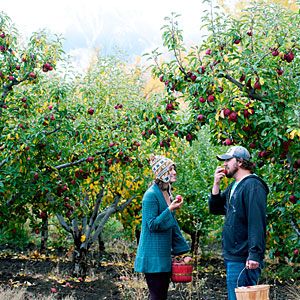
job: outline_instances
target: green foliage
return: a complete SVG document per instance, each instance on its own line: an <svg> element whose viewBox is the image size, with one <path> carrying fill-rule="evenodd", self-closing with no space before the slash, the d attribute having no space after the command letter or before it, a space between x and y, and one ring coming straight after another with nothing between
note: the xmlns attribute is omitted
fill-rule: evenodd
<svg viewBox="0 0 300 300"><path fill-rule="evenodd" d="M25 250L32 241L32 238L31 238L27 227L16 224L15 224L14 228L12 224L8 226L2 226L0 229L0 245L5 248L17 249L21 250Z"/></svg>
<svg viewBox="0 0 300 300"><path fill-rule="evenodd" d="M208 199L211 189L213 181L213 174L218 162L216 158L216 154L223 151L222 147L212 145L209 141L209 135L208 128L204 127L202 131L198 133L197 140L190 147L187 142L183 143L179 146L180 155L178 155L176 167L178 180L175 185L176 187L176 193L181 194L184 199L184 206L178 211L178 219L183 230L190 234L192 233L196 235L200 238L200 248L207 244L210 233L214 232L214 237L218 238L221 236L216 233L221 231L223 221L222 218L210 214L208 210Z"/></svg>
<svg viewBox="0 0 300 300"><path fill-rule="evenodd" d="M293 249L300 248L299 181L300 154L299 99L300 94L299 83L300 45L299 14L277 5L260 2L251 3L238 18L225 15L218 7L214 7L211 1L205 1L210 7L203 19L203 28L209 32L200 44L184 52L183 39L176 39L176 43L170 43L170 37L181 35L177 20L179 15L173 14L164 27L164 43L174 56L173 60L159 64L161 54L157 49L148 55L149 60L153 59L152 71L165 85L165 101L161 102L159 107L163 120L155 132L156 138L162 142L162 134L170 140L165 145L177 143L170 137L170 133L176 133L175 137L184 138L191 144L197 137L196 132L205 126L209 127L211 144L216 145L243 145L251 150L253 160L257 166L256 172L266 180L271 190L268 202L268 247L271 258L276 253L291 260L293 256ZM185 104L185 117L180 117L181 103ZM148 126L153 126L153 119L149 119Z"/></svg>
<svg viewBox="0 0 300 300"><path fill-rule="evenodd" d="M20 43L18 33L11 29L10 20L7 16L1 15L1 30L0 43L3 47L0 53L0 86L1 90L0 109L0 148L0 177L1 209L0 222L5 223L14 218L15 222L25 223L28 219L32 231L44 232L48 230L48 221L57 216L64 229L71 234L78 249L89 248L101 231L110 214L121 210L134 198L138 197L138 189L143 182L139 173L144 157L137 155L140 145L140 121L144 110L141 75L139 66L129 66L116 56L104 58L97 52L86 74L78 75L67 66L68 62L62 55L62 45L59 38L53 38L45 32L34 33L24 48Z"/></svg>

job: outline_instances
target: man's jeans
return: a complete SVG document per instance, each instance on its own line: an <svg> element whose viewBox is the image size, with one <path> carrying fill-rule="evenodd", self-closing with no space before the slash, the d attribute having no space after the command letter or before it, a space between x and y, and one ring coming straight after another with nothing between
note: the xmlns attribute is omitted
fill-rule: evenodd
<svg viewBox="0 0 300 300"><path fill-rule="evenodd" d="M261 273L261 269L260 268L254 269L247 269L243 270L245 267L245 262L237 262L225 260L226 272L226 279L228 296L228 300L236 300L235 289L236 287L247 286L252 286L257 284L258 282L259 277Z"/></svg>

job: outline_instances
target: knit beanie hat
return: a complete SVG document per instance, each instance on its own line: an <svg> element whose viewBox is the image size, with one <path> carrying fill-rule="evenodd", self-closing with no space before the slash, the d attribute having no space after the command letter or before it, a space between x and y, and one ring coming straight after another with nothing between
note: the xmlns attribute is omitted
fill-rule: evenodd
<svg viewBox="0 0 300 300"><path fill-rule="evenodd" d="M169 171L171 166L175 165L175 163L170 159L163 156L158 155L156 156L152 154L150 158L150 163L151 167L156 179L158 179L166 183L168 183L170 180Z"/></svg>

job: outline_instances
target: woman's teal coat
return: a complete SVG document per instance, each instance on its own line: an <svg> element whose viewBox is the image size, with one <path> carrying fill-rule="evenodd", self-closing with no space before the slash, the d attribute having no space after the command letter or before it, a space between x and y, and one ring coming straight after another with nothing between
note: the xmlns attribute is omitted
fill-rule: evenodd
<svg viewBox="0 0 300 300"><path fill-rule="evenodd" d="M162 193L157 184L154 184L145 192L142 203L142 228L134 266L136 272L148 273L167 272L171 272L171 255L179 255L188 252L190 249L180 230L179 226L172 212L170 211Z"/></svg>

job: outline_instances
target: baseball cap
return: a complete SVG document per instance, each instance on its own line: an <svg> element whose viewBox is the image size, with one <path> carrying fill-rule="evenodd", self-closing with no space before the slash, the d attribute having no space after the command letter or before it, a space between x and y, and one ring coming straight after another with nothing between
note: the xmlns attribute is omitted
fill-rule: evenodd
<svg viewBox="0 0 300 300"><path fill-rule="evenodd" d="M251 156L248 150L245 148L241 146L234 146L230 148L229 148L227 152L226 153L221 155L217 155L217 159L222 161L230 159L235 157L236 158L240 158L249 161L251 157Z"/></svg>

